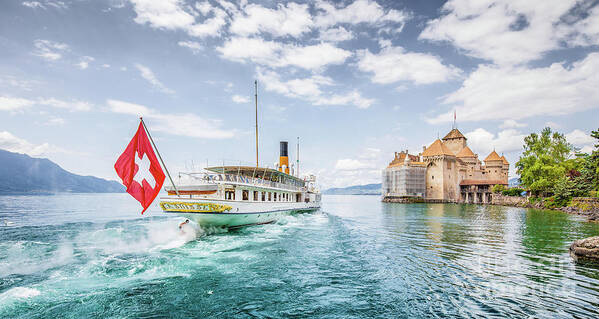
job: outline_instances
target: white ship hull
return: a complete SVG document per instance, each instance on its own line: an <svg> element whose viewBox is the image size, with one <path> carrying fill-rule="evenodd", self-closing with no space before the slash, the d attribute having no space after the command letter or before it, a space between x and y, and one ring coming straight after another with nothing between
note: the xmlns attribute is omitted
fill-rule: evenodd
<svg viewBox="0 0 599 319"><path fill-rule="evenodd" d="M320 208L320 202L253 202L233 201L209 199L186 199L174 197L166 197L161 199L160 205L163 211L168 214L175 214L181 216L194 222L201 226L221 227L230 228L252 225L271 223L276 221L282 217L293 213L314 211Z"/></svg>

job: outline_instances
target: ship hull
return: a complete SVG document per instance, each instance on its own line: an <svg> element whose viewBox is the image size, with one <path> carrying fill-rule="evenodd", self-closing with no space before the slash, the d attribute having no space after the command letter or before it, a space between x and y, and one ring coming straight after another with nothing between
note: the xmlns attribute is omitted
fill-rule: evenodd
<svg viewBox="0 0 599 319"><path fill-rule="evenodd" d="M232 228L253 225L272 223L283 217L294 213L315 211L320 208L320 203L305 203L289 202L271 203L212 200L195 200L191 199L187 200L181 199L167 198L161 200L160 205L164 213L181 216L194 222L201 226Z"/></svg>

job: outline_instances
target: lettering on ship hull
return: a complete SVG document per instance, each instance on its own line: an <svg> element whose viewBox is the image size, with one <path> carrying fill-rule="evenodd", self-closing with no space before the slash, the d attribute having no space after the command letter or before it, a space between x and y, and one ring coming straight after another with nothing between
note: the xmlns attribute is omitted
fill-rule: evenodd
<svg viewBox="0 0 599 319"><path fill-rule="evenodd" d="M161 202L160 205L163 211L180 212L219 212L219 213L232 210L232 207L228 205L217 204L211 203L198 203L176 202Z"/></svg>

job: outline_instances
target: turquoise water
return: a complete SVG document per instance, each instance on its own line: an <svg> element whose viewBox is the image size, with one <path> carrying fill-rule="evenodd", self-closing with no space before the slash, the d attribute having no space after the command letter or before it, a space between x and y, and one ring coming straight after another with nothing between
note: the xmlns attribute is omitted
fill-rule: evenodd
<svg viewBox="0 0 599 319"><path fill-rule="evenodd" d="M97 317L130 318L170 317L316 317L331 318L362 317L563 317L599 317L599 267L574 263L568 255L568 246L575 239L599 234L599 226L562 213L490 206L425 204L382 204L377 196L324 196L322 212L290 216L275 224L250 227L230 232L212 229L199 229L182 234L176 229L180 218L165 217L154 207L141 218L137 203L125 194L26 196L0 197L0 218L15 222L13 227L0 227L0 318L74 318Z"/></svg>

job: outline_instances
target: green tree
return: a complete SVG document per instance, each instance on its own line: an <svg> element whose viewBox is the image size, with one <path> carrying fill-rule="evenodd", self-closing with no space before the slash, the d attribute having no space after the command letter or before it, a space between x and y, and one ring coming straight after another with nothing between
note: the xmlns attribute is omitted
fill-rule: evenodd
<svg viewBox="0 0 599 319"><path fill-rule="evenodd" d="M504 185L500 184L497 184L493 186L491 190L492 190L493 193L500 193L506 189Z"/></svg>
<svg viewBox="0 0 599 319"><path fill-rule="evenodd" d="M517 172L520 176L523 185L527 187L536 195L546 195L553 192L553 189L559 179L565 175L567 166L565 163L574 149L573 145L569 144L564 135L558 132L552 132L551 128L547 127L542 130L540 134L532 133L524 139L524 150L522 155L516 164Z"/></svg>

